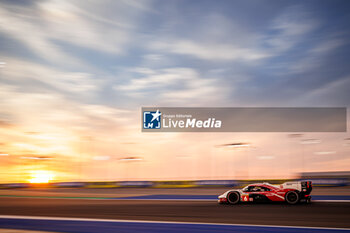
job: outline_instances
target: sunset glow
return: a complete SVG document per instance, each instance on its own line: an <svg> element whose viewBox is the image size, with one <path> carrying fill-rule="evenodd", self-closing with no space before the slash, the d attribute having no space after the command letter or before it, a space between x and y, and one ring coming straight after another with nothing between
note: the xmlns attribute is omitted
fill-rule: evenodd
<svg viewBox="0 0 350 233"><path fill-rule="evenodd" d="M30 183L49 183L53 178L54 177L52 173L48 171L42 170L38 170L36 171L32 171L31 174L31 178L27 181Z"/></svg>
<svg viewBox="0 0 350 233"><path fill-rule="evenodd" d="M171 133L146 133L141 131L141 109L146 106L179 107L350 107L350 67L347 63L350 49L348 35L350 18L347 8L337 6L330 1L314 4L309 1L282 1L267 10L265 1L231 1L205 1L201 6L195 1L135 1L111 1L105 4L95 1L46 1L0 1L0 125L0 183L22 182L39 183L55 182L79 181L162 180L264 178L294 178L301 172L332 171L347 171L350 163L350 136L349 132L327 133L289 132L273 133L269 132L261 133L248 132L206 133L175 132ZM279 123L279 118L270 120Z"/></svg>

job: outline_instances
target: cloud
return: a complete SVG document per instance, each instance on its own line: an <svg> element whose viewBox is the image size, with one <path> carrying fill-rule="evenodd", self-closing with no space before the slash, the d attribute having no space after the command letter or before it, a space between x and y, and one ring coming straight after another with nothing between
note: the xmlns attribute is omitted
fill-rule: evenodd
<svg viewBox="0 0 350 233"><path fill-rule="evenodd" d="M85 104L74 100L58 93L35 93L28 91L18 90L18 87L10 85L5 85L0 88L0 115L8 116L6 120L18 126L19 125L29 128L25 132L38 131L40 128L45 129L46 127L60 131L62 126L70 126L72 130L75 126L79 127L82 126L90 129L104 125L117 127L119 123L125 120L125 116L130 111L105 105L97 104Z"/></svg>
<svg viewBox="0 0 350 233"><path fill-rule="evenodd" d="M23 83L33 83L35 81L47 84L53 89L57 89L61 92L67 92L84 94L89 95L99 90L103 81L95 78L91 73L62 71L62 70L53 68L36 63L28 61L8 57L4 59L7 61L6 67L2 71L3 78L10 81L10 82L14 82L22 86ZM39 88L35 87L37 89Z"/></svg>
<svg viewBox="0 0 350 233"><path fill-rule="evenodd" d="M299 43L304 41L307 34L312 32L319 26L317 21L311 17L311 16L301 5L299 5L289 7L282 13L276 17L271 23L270 27L268 28L269 32L268 34L264 36L264 43L271 48L276 55L287 51L292 48Z"/></svg>
<svg viewBox="0 0 350 233"><path fill-rule="evenodd" d="M6 35L19 41L29 49L34 54L54 64L68 64L72 66L84 65L81 59L77 58L76 54L72 54L63 44L76 46L107 54L120 54L124 53L128 45L132 40L132 35L134 32L137 16L147 9L147 1L133 4L121 1L104 4L100 2L94 3L83 1L61 1L52 0L39 2L29 6L13 5L4 3L0 4L0 14L1 18L0 31Z"/></svg>
<svg viewBox="0 0 350 233"><path fill-rule="evenodd" d="M348 88L346 88L350 86L350 76L347 76L332 80L320 86L302 94L300 97L296 98L296 101L303 101L307 103L321 103L321 105L332 106L349 106L349 93Z"/></svg>
<svg viewBox="0 0 350 233"><path fill-rule="evenodd" d="M120 85L113 87L118 90L127 91L137 91L148 90L151 88L163 87L174 84L174 83L189 78L186 76L180 75L187 72L187 75L192 71L189 69L178 68L164 69L158 71L145 68L136 68L135 71L142 74L148 76L141 78L136 78L131 80L128 84Z"/></svg>
<svg viewBox="0 0 350 233"><path fill-rule="evenodd" d="M168 19L165 27L169 27L175 31L183 30L186 33L171 34L169 29L162 31L151 40L148 46L151 51L159 53L184 55L193 58L214 62L237 61L242 61L246 62L258 60L266 58L270 56L269 52L260 46L260 35L247 29L243 26L232 20L226 16L213 11L199 17L191 20L191 22L186 21L188 16L183 18L176 17Z"/></svg>
<svg viewBox="0 0 350 233"><path fill-rule="evenodd" d="M308 51L305 54L301 59L294 62L293 62L286 67L285 72L288 71L288 73L292 74L303 73L309 71L316 70L316 69L321 67L325 61L325 58L327 58L327 55L335 50L345 44L345 41L342 40L337 38L327 38L317 44L312 48Z"/></svg>
<svg viewBox="0 0 350 233"><path fill-rule="evenodd" d="M226 94L225 89L218 79L214 78L201 78L198 72L194 69L181 67L175 68L153 69L141 68L135 69L136 73L142 77L131 79L128 83L116 85L113 88L117 91L121 91L126 95L138 98L144 97L149 98L156 95L163 103L185 103L189 104L202 103L211 103L220 99L224 99Z"/></svg>
<svg viewBox="0 0 350 233"><path fill-rule="evenodd" d="M3 128L12 126L12 124L10 122L6 121L0 119L0 128Z"/></svg>
<svg viewBox="0 0 350 233"><path fill-rule="evenodd" d="M2 19L2 23L0 25L0 31L6 35L19 41L23 44L34 54L46 60L53 62L58 62L60 63L68 61L71 64L78 65L82 64L78 59L71 57L63 51L55 44L51 41L52 37L45 31L46 25L37 24L36 20L40 21L40 18L34 16L25 15L25 13L20 13L14 14L4 8L0 7L0 14ZM33 18L38 18L34 21Z"/></svg>
<svg viewBox="0 0 350 233"><path fill-rule="evenodd" d="M223 154L214 147L224 141L248 141L262 150L247 152L254 156L279 155L269 161L252 162L252 178L263 173L271 176L272 162L287 155L298 158L298 149L291 154L286 150L285 144L291 145L289 139L283 135L225 134L143 134L140 130L140 106L179 106L190 107L247 106L316 105L349 106L348 88L350 78L346 63L348 47L344 46L348 29L345 12L331 18L328 12L337 12L324 7L335 4L314 4L302 3L297 6L285 2L266 7L265 3L252 4L241 1L206 2L200 5L189 2L173 1L165 3L158 2L124 0L120 1L57 1L49 0L29 2L25 5L7 1L0 3L0 48L4 57L0 59L1 84L0 89L0 139L4 152L11 154L40 153L46 154L57 153L57 161L61 159L64 169L78 173L73 166L82 160L92 169L82 173L84 177L93 178L106 173L93 171L96 161L89 161L93 156L104 155L138 155L144 158L145 164L140 175L157 179L180 176L176 169L184 163L178 160L178 154L189 155L189 161L200 161L197 177L207 177L212 155L217 154L224 159L217 164L217 171L212 178L234 173L226 173L227 164L234 161L238 169L245 166L244 153L239 153L237 158L231 161L230 150ZM321 139L329 150L334 150L342 139L349 135L330 135L338 144L329 144L329 140ZM276 169L276 177L286 176L286 165ZM113 178L120 178L120 168L117 162L117 168L110 171ZM299 166L296 159L290 167ZM189 173L184 173L184 177L194 177ZM276 140L283 139L276 148ZM299 75L309 71L307 76ZM170 170L164 174L163 169Z"/></svg>
<svg viewBox="0 0 350 233"><path fill-rule="evenodd" d="M228 60L245 60L243 61L257 60L269 57L271 55L266 52L253 49L246 48L242 48L229 44L202 43L189 40L177 40L165 39L167 40L154 42L151 46L152 49L160 50L164 52L168 52L177 54L188 55L193 56L200 59L216 61L215 60L223 61Z"/></svg>
<svg viewBox="0 0 350 233"><path fill-rule="evenodd" d="M259 61L279 56L283 53L302 43L307 35L315 30L319 26L317 22L301 5L286 7L283 12L275 16L270 20L266 20L266 24L260 24L266 28L261 28L253 30L254 25L247 25L252 28L248 29L228 17L211 12L206 15L194 20L190 23L192 31L184 35L173 35L165 33L160 33L150 42L149 47L152 51L182 55L213 62L240 61L246 64L257 64L253 61ZM171 19L169 25L179 25L183 26L185 31L190 30L187 25L181 18ZM173 26L173 30L179 29Z"/></svg>
<svg viewBox="0 0 350 233"><path fill-rule="evenodd" d="M85 47L90 49L107 53L115 53L119 54L123 52L123 47L129 39L128 31L132 28L131 22L128 22L128 16L126 12L123 13L124 18L117 18L117 20L110 20L106 15L102 15L98 8L100 4L81 4L78 2L74 4L70 1L50 1L46 2L38 3L38 8L41 14L42 18L45 22L47 26L43 31L50 38L59 40L79 46ZM94 14L84 9L87 7L93 7L97 8ZM122 3L121 3L116 6L126 10ZM117 10L116 14L121 13Z"/></svg>

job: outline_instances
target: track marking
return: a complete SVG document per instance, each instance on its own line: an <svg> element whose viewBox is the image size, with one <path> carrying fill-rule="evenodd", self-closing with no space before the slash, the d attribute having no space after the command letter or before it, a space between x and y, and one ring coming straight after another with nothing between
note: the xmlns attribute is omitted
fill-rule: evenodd
<svg viewBox="0 0 350 233"><path fill-rule="evenodd" d="M0 215L0 219L14 219L37 220L45 220L68 221L73 221L96 222L106 222L129 223L145 223L168 224L173 224L196 225L200 225L223 226L233 226L252 227L256 227L279 228L302 229L310 229L331 230L335 230L350 231L350 228L342 228L320 227L296 226L274 225L268 225L246 224L238 224L216 223L211 223L191 222L169 221L162 221L140 220L131 220L111 219L107 219L85 218L76 218L58 217L36 216L4 215Z"/></svg>
<svg viewBox="0 0 350 233"><path fill-rule="evenodd" d="M216 202L219 200L217 199L179 199L181 198L177 199L164 199L160 198L156 199L146 198L142 199L144 198L117 198L112 200L126 200L139 201L137 200L142 201L144 200L149 201L205 201Z"/></svg>
<svg viewBox="0 0 350 233"><path fill-rule="evenodd" d="M339 203L350 202L350 200L311 200L311 204L313 202L324 202L329 203L334 202Z"/></svg>
<svg viewBox="0 0 350 233"><path fill-rule="evenodd" d="M138 201L193 201L197 202L204 201L217 202L218 199L204 199L196 198L198 199L192 198L194 199L188 198L147 198L147 196L145 196L145 198L138 196L132 197L134 196L128 197L76 197L57 197L51 196L53 197L47 196L19 196L3 195L5 196L0 195L0 198L26 198L47 199L59 199L86 200L117 200ZM334 203L350 203L350 200L311 200L312 204L313 202Z"/></svg>

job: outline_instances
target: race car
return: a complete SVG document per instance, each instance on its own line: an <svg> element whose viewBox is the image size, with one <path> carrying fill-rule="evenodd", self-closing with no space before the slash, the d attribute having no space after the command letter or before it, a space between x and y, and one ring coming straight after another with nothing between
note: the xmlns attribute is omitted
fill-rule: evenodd
<svg viewBox="0 0 350 233"><path fill-rule="evenodd" d="M300 202L311 203L311 198L310 194L312 190L312 181L299 181L297 182L286 182L282 184L278 185L274 185L267 183L259 183L251 184L247 186L242 189L235 189L229 190L218 197L218 202L221 204L237 204L241 202L285 202L289 204L296 204Z"/></svg>

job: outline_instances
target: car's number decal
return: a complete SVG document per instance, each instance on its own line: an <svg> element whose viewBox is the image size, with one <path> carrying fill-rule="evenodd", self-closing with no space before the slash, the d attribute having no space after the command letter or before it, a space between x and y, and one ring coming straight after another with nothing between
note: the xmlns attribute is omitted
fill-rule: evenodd
<svg viewBox="0 0 350 233"><path fill-rule="evenodd" d="M246 202L249 201L249 195L245 194L246 195L242 195L242 201Z"/></svg>

